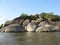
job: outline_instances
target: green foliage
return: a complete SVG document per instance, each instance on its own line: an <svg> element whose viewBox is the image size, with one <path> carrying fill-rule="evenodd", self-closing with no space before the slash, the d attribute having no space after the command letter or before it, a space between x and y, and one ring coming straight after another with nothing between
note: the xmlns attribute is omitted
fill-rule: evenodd
<svg viewBox="0 0 60 45"><path fill-rule="evenodd" d="M39 18L39 14L35 14L34 16L36 19Z"/></svg>
<svg viewBox="0 0 60 45"><path fill-rule="evenodd" d="M29 15L31 16L28 16L30 20L36 20L37 18L33 15Z"/></svg>
<svg viewBox="0 0 60 45"><path fill-rule="evenodd" d="M27 14L22 13L20 17L21 18L26 18L27 16Z"/></svg>
<svg viewBox="0 0 60 45"><path fill-rule="evenodd" d="M3 26L3 25L2 23L0 26L0 30Z"/></svg>
<svg viewBox="0 0 60 45"><path fill-rule="evenodd" d="M39 14L32 15L28 15L23 13L18 17L14 19L25 19L36 20L38 17L39 19Z"/></svg>
<svg viewBox="0 0 60 45"><path fill-rule="evenodd" d="M60 16L56 15L55 15L52 13L41 13L40 15L48 20L53 21L60 21Z"/></svg>
<svg viewBox="0 0 60 45"><path fill-rule="evenodd" d="M29 16L28 15L23 13L18 17L13 20L23 19L25 19Z"/></svg>
<svg viewBox="0 0 60 45"><path fill-rule="evenodd" d="M39 19L39 15L40 16L45 19L51 21L60 21L60 16L56 15L52 13L46 13L42 12L44 13L38 14L30 15L22 13L19 17L15 18L16 19L22 19L26 20L24 19L36 20L38 17Z"/></svg>

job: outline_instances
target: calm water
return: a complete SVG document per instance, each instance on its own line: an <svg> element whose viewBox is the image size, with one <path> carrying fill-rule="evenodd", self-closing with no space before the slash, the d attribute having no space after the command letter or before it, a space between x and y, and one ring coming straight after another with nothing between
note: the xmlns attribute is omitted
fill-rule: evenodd
<svg viewBox="0 0 60 45"><path fill-rule="evenodd" d="M60 32L48 32L50 33L46 32L42 32L44 33L40 32L42 33L30 32L21 33L23 32L19 33L0 33L0 45L60 45Z"/></svg>

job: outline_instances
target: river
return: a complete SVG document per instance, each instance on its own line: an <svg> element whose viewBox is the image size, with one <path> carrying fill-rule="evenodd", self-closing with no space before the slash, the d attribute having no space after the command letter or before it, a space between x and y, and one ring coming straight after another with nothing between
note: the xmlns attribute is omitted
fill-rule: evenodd
<svg viewBox="0 0 60 45"><path fill-rule="evenodd" d="M60 45L60 32L43 32L39 33L37 32L38 33L34 32L27 32L23 33L25 32L17 33L1 33L0 31L0 45Z"/></svg>

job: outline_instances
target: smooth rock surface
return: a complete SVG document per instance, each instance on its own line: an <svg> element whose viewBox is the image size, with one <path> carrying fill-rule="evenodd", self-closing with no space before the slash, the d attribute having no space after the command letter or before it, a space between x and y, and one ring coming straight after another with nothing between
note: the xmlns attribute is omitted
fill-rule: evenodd
<svg viewBox="0 0 60 45"><path fill-rule="evenodd" d="M38 24L43 20L45 19L41 18L38 18L35 22Z"/></svg>
<svg viewBox="0 0 60 45"><path fill-rule="evenodd" d="M5 32L22 32L26 31L21 25L17 24L14 24L10 25L5 28Z"/></svg>
<svg viewBox="0 0 60 45"><path fill-rule="evenodd" d="M46 22L42 22L37 26L39 26L36 30L36 32L40 32L47 31L54 31L54 26Z"/></svg>
<svg viewBox="0 0 60 45"><path fill-rule="evenodd" d="M35 31L36 27L37 27L36 24L31 22L31 24L30 22L27 26L27 30L28 32Z"/></svg>
<svg viewBox="0 0 60 45"><path fill-rule="evenodd" d="M4 26L8 26L8 25L12 24L12 21L6 21L4 25Z"/></svg>
<svg viewBox="0 0 60 45"><path fill-rule="evenodd" d="M23 22L23 26L27 26L30 21L31 20L27 19Z"/></svg>

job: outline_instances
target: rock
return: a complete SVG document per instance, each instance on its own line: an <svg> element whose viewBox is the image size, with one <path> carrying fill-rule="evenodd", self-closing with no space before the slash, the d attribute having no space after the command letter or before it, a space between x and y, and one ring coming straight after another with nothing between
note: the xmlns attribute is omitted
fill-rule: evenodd
<svg viewBox="0 0 60 45"><path fill-rule="evenodd" d="M15 20L7 21L5 22L4 26L8 26L12 24L18 24L22 25L24 21L24 19L13 19Z"/></svg>
<svg viewBox="0 0 60 45"><path fill-rule="evenodd" d="M31 20L32 23L35 23L36 20Z"/></svg>
<svg viewBox="0 0 60 45"><path fill-rule="evenodd" d="M27 26L30 21L31 20L27 19L23 22L23 26Z"/></svg>
<svg viewBox="0 0 60 45"><path fill-rule="evenodd" d="M31 24L30 22L27 26L27 30L28 32L35 31L36 27L37 27L36 24L31 22Z"/></svg>
<svg viewBox="0 0 60 45"><path fill-rule="evenodd" d="M5 32L6 27L2 27L0 30L0 32Z"/></svg>
<svg viewBox="0 0 60 45"><path fill-rule="evenodd" d="M56 31L60 31L60 26L54 26L53 30L54 29Z"/></svg>
<svg viewBox="0 0 60 45"><path fill-rule="evenodd" d="M14 24L10 25L5 28L5 32L25 32L26 31L21 25L17 24Z"/></svg>
<svg viewBox="0 0 60 45"><path fill-rule="evenodd" d="M38 26L43 26L47 23L49 23L47 21L43 21L39 23Z"/></svg>
<svg viewBox="0 0 60 45"><path fill-rule="evenodd" d="M23 22L23 26L26 30L27 28L27 26L30 21L31 20L27 19Z"/></svg>
<svg viewBox="0 0 60 45"><path fill-rule="evenodd" d="M4 25L4 26L8 26L8 25L12 24L12 21L6 21Z"/></svg>
<svg viewBox="0 0 60 45"><path fill-rule="evenodd" d="M41 16L40 18L39 18L34 22L38 24L40 23L40 22L44 20Z"/></svg>
<svg viewBox="0 0 60 45"><path fill-rule="evenodd" d="M37 27L36 32L43 32L46 31L44 32L51 31L56 31L52 28L55 26L48 23L43 21L43 22L40 23L38 29Z"/></svg>
<svg viewBox="0 0 60 45"><path fill-rule="evenodd" d="M48 28L43 26L44 27L38 27L36 30L36 32L44 32L45 30L45 32L50 30Z"/></svg>
<svg viewBox="0 0 60 45"><path fill-rule="evenodd" d="M13 24L18 24L23 25L24 19L15 19L14 21L13 19Z"/></svg>

